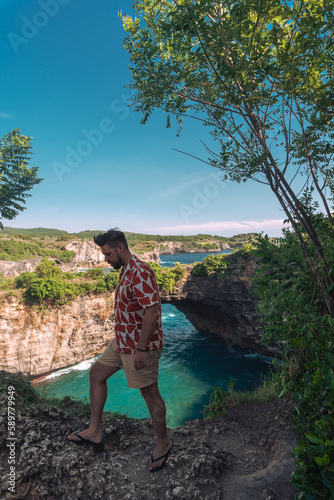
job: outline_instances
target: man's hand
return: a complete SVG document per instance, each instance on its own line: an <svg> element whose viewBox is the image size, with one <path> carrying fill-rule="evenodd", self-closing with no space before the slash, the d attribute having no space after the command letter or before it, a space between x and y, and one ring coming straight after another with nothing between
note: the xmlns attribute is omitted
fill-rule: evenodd
<svg viewBox="0 0 334 500"><path fill-rule="evenodd" d="M134 355L134 366L136 370L140 370L146 367L146 360L147 352L136 351L136 352Z"/></svg>

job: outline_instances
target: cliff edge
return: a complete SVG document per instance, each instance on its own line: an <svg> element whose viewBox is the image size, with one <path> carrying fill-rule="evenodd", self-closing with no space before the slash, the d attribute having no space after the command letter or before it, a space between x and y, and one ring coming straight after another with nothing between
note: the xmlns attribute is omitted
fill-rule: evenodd
<svg viewBox="0 0 334 500"><path fill-rule="evenodd" d="M154 431L151 419L137 420L106 414L103 418L103 431L107 441L101 448L67 442L66 435L73 429L84 429L88 423L86 415L74 417L67 411L38 400L34 401L29 391L24 394L17 376L9 375L8 386L15 389L15 412L14 427L8 423L8 414L9 403L7 387L1 389L0 430L1 498L36 500L90 500L100 498L107 500L155 500L159 499L214 500L292 500L296 492L289 482L295 466L291 453L298 440L290 422L289 404L277 399L262 405L251 405L232 408L223 416L209 422L202 420L188 421L184 427L169 430L169 435L174 439L174 446L165 468L154 475L147 470L149 457L154 448ZM21 401L30 397L30 408L22 408ZM13 431L16 440L10 440L9 428ZM0 372L6 382L6 374Z"/></svg>
<svg viewBox="0 0 334 500"><path fill-rule="evenodd" d="M0 308L0 327L1 331L0 344L0 369L15 373L19 371L26 375L39 376L72 365L100 354L114 335L114 293L105 293L100 295L79 296L69 304L65 304L60 307L52 306L38 306L32 307L23 303L18 296L1 297Z"/></svg>

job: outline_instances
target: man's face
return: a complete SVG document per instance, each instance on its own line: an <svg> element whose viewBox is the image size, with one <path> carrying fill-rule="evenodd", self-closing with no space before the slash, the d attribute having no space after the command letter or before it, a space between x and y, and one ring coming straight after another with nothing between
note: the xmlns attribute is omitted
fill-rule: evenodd
<svg viewBox="0 0 334 500"><path fill-rule="evenodd" d="M116 249L112 248L111 248L106 244L101 247L101 250L105 258L105 261L110 264L113 268L117 270L121 268L122 266L122 260L118 247Z"/></svg>

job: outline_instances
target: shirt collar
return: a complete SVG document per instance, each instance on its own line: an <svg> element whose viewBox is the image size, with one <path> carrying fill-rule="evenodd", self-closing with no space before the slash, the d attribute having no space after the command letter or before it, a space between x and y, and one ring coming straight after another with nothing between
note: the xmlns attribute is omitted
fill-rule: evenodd
<svg viewBox="0 0 334 500"><path fill-rule="evenodd" d="M133 255L132 256L126 267L122 269L121 274L122 276L128 272L133 268L135 264L136 257L137 256Z"/></svg>

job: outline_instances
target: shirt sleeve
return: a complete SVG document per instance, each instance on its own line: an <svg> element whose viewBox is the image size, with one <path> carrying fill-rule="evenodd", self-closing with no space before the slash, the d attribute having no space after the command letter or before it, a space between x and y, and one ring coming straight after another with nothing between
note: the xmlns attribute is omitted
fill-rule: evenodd
<svg viewBox="0 0 334 500"><path fill-rule="evenodd" d="M132 289L133 293L141 307L145 309L159 303L159 296L158 289L153 270L137 269L133 276L133 284Z"/></svg>

